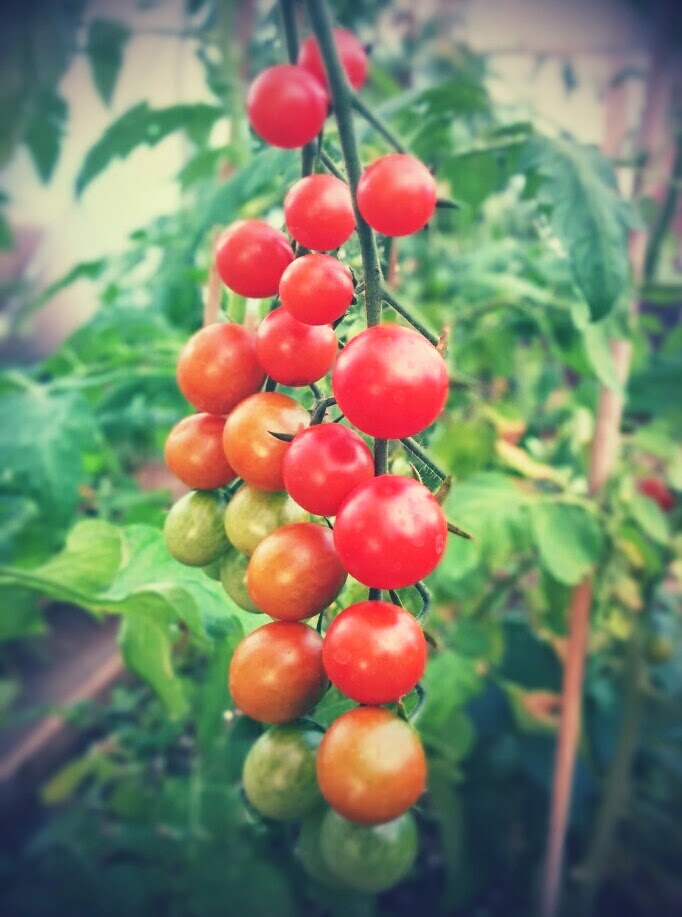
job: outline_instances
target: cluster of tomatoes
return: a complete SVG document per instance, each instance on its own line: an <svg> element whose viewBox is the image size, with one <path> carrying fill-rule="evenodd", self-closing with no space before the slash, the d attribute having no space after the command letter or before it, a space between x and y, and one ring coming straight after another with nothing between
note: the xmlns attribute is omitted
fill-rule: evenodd
<svg viewBox="0 0 682 917"><path fill-rule="evenodd" d="M410 868L416 852L416 828L409 810L425 789L426 757L414 727L386 705L397 703L417 685L426 663L426 642L417 619L403 608L396 591L419 582L436 567L444 551L448 528L438 501L419 480L375 471L374 457L364 437L395 440L418 434L438 417L448 393L448 373L437 348L412 329L394 324L369 327L341 346L335 328L354 300L354 280L348 268L333 254L355 230L353 203L347 184L331 174L311 174L292 185L283 201L287 234L257 219L241 220L228 227L216 244L216 268L225 286L244 297L280 299L254 333L233 323L204 326L183 347L176 372L180 389L198 412L178 423L169 434L165 452L168 467L192 490L169 511L164 532L169 551L186 564L215 567L227 593L242 607L274 619L248 634L235 650L229 670L229 688L237 709L270 727L253 745L244 764L243 786L253 807L273 819L304 819L299 845L302 862L320 880L375 892L394 884ZM254 131L278 146L303 145L320 131L329 106L325 78L315 40L307 39L298 64L274 67L259 76L249 92L248 111ZM435 181L421 163L407 154L388 154L370 165L361 176L356 203L364 219L379 233L401 235L422 229L436 205ZM331 684L359 705L339 716L325 732L307 717ZM335 41L349 79L357 88L367 72L363 49L350 33L335 29ZM314 385L330 373L333 397L319 400L310 413L292 396L273 390L276 383L292 388ZM323 633L324 613L340 594L349 575L369 589L369 598L343 607ZM328 416L334 402L341 416ZM299 245L297 258L289 236Z"/></svg>

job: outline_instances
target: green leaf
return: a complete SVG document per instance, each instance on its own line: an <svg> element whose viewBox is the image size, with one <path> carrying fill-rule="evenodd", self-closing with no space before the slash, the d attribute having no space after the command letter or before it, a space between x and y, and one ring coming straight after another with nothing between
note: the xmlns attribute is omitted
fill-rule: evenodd
<svg viewBox="0 0 682 917"><path fill-rule="evenodd" d="M611 346L612 335L607 323L587 323L581 329L586 354L597 377L602 384L622 396L624 393L624 388L616 370L616 366Z"/></svg>
<svg viewBox="0 0 682 917"><path fill-rule="evenodd" d="M476 663L446 648L430 659L422 683L425 693L424 705L416 721L418 731L427 747L453 764L468 754L474 742L474 731L471 721L461 708L469 700L481 691L483 683L476 671Z"/></svg>
<svg viewBox="0 0 682 917"><path fill-rule="evenodd" d="M99 94L106 105L110 104L122 62L124 47L130 36L130 30L122 23L114 20L100 18L90 21L88 28L85 51L91 68L93 80Z"/></svg>
<svg viewBox="0 0 682 917"><path fill-rule="evenodd" d="M67 103L52 89L43 91L38 97L33 116L27 126L24 136L24 140L40 177L43 182L47 182L51 177L58 159L68 111Z"/></svg>
<svg viewBox="0 0 682 917"><path fill-rule="evenodd" d="M244 634L244 628L236 618L230 620L230 626L224 638L216 643L210 664L200 686L197 701L198 712L197 721L197 738L204 755L208 755L214 746L223 726L223 713L230 705L230 694L226 675L234 650Z"/></svg>
<svg viewBox="0 0 682 917"><path fill-rule="evenodd" d="M134 613L126 616L119 634L119 643L124 660L131 670L150 684L165 705L171 718L179 719L187 712L188 705L183 686L173 669L171 633L168 626L151 615Z"/></svg>
<svg viewBox="0 0 682 917"><path fill-rule="evenodd" d="M462 807L459 795L452 785L452 769L436 762L429 767L428 784L429 794L433 804L433 810L438 822L445 874L445 881L441 905L444 913L449 913L458 905L461 892L460 872L465 829Z"/></svg>
<svg viewBox="0 0 682 917"><path fill-rule="evenodd" d="M530 507L531 525L542 564L556 580L567 585L576 585L598 562L602 548L602 533L599 525L593 514L577 504L546 500L534 503Z"/></svg>
<svg viewBox="0 0 682 917"><path fill-rule="evenodd" d="M668 519L665 514L654 500L639 492L635 492L632 497L631 508L631 515L645 534L653 540L662 545L667 545L670 540L670 531Z"/></svg>
<svg viewBox="0 0 682 917"><path fill-rule="evenodd" d="M87 186L116 159L124 158L140 145L154 146L175 131L182 130L196 143L205 142L209 131L217 120L224 114L221 108L203 103L191 104L179 104L161 109L151 109L146 101L137 104L112 123L92 148L88 151L77 176L75 186L76 195L80 196Z"/></svg>
<svg viewBox="0 0 682 917"><path fill-rule="evenodd" d="M619 198L612 170L606 159L595 149L564 139L535 136L527 142L524 160L525 168L537 170L544 179L539 190L539 202L548 207L550 225L563 246L569 259L576 284L586 299L592 320L598 320L607 315L627 289L630 281L630 269L627 248L627 231L633 224L633 215L629 205Z"/></svg>

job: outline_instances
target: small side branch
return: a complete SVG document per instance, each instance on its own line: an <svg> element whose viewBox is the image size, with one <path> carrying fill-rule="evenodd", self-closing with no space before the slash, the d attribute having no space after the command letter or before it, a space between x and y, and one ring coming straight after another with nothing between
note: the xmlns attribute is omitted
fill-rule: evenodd
<svg viewBox="0 0 682 917"><path fill-rule="evenodd" d="M433 333L420 322L397 300L393 294L384 287L382 290L382 296L385 302L396 312L412 325L412 327L425 337L430 343L436 346L439 341L439 337Z"/></svg>

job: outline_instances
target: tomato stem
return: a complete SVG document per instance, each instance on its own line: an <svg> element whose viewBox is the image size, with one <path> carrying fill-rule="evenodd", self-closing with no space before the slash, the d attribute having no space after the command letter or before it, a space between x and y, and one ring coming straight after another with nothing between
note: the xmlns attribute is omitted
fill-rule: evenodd
<svg viewBox="0 0 682 917"><path fill-rule="evenodd" d="M352 104L354 109L398 152L403 153L408 152L406 147L379 115L368 106L365 103L357 94L353 94L352 99Z"/></svg>
<svg viewBox="0 0 682 917"><path fill-rule="evenodd" d="M320 149L318 155L319 160L329 172L341 181L347 182L346 178L341 171L336 165L331 157L322 149Z"/></svg>
<svg viewBox="0 0 682 917"><path fill-rule="evenodd" d="M404 318L421 334L432 344L436 346L440 339L428 329L411 314L408 309L397 300L395 296L384 287L381 294L384 300L393 310Z"/></svg>
<svg viewBox="0 0 682 917"><path fill-rule="evenodd" d="M429 590L422 581L417 581L413 585L421 597L422 602L422 606L419 612L417 613L416 618L420 623L424 621L429 613L431 601L431 594Z"/></svg>
<svg viewBox="0 0 682 917"><path fill-rule="evenodd" d="M432 460L428 454L415 439L408 437L400 440L405 449L414 456L427 468L442 481L446 481L447 474Z"/></svg>

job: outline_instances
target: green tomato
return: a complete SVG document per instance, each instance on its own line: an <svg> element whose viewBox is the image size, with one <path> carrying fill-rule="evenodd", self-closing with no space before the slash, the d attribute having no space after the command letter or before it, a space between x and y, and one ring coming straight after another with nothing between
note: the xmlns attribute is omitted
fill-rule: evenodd
<svg viewBox="0 0 682 917"><path fill-rule="evenodd" d="M274 530L290 523L306 522L310 519L309 514L295 503L285 491L271 492L257 490L244 484L234 495L225 510L224 523L228 539L236 549L244 554L251 555L259 543Z"/></svg>
<svg viewBox="0 0 682 917"><path fill-rule="evenodd" d="M208 565L230 549L230 545L225 534L223 519L225 503L221 495L212 491L193 491L180 498L171 508L165 520L163 532L164 540L169 553L177 560L185 565L201 567Z"/></svg>
<svg viewBox="0 0 682 917"><path fill-rule="evenodd" d="M416 858L418 835L414 818L409 812L387 823L369 826L356 824L345 819L331 809L323 818L320 830L321 853L330 870L349 887L365 893L374 894L384 891L398 884L410 870Z"/></svg>
<svg viewBox="0 0 682 917"><path fill-rule="evenodd" d="M332 872L322 854L320 844L320 832L321 824L328 811L327 807L317 809L306 815L302 822L296 845L295 852L305 872L312 878L321 884L331 889L338 890L346 889L347 885Z"/></svg>
<svg viewBox="0 0 682 917"><path fill-rule="evenodd" d="M202 572L208 577L216 581L221 581L220 571L224 558L225 557L221 556L202 568Z"/></svg>
<svg viewBox="0 0 682 917"><path fill-rule="evenodd" d="M242 776L244 790L253 807L267 817L279 820L298 819L322 803L316 777L316 752L323 733L300 724L288 724L270 728L254 743L245 760Z"/></svg>
<svg viewBox="0 0 682 917"><path fill-rule="evenodd" d="M221 561L220 565L219 578L226 593L239 607L246 611L254 613L263 613L253 602L246 587L246 570L250 557L235 550L227 554Z"/></svg>

